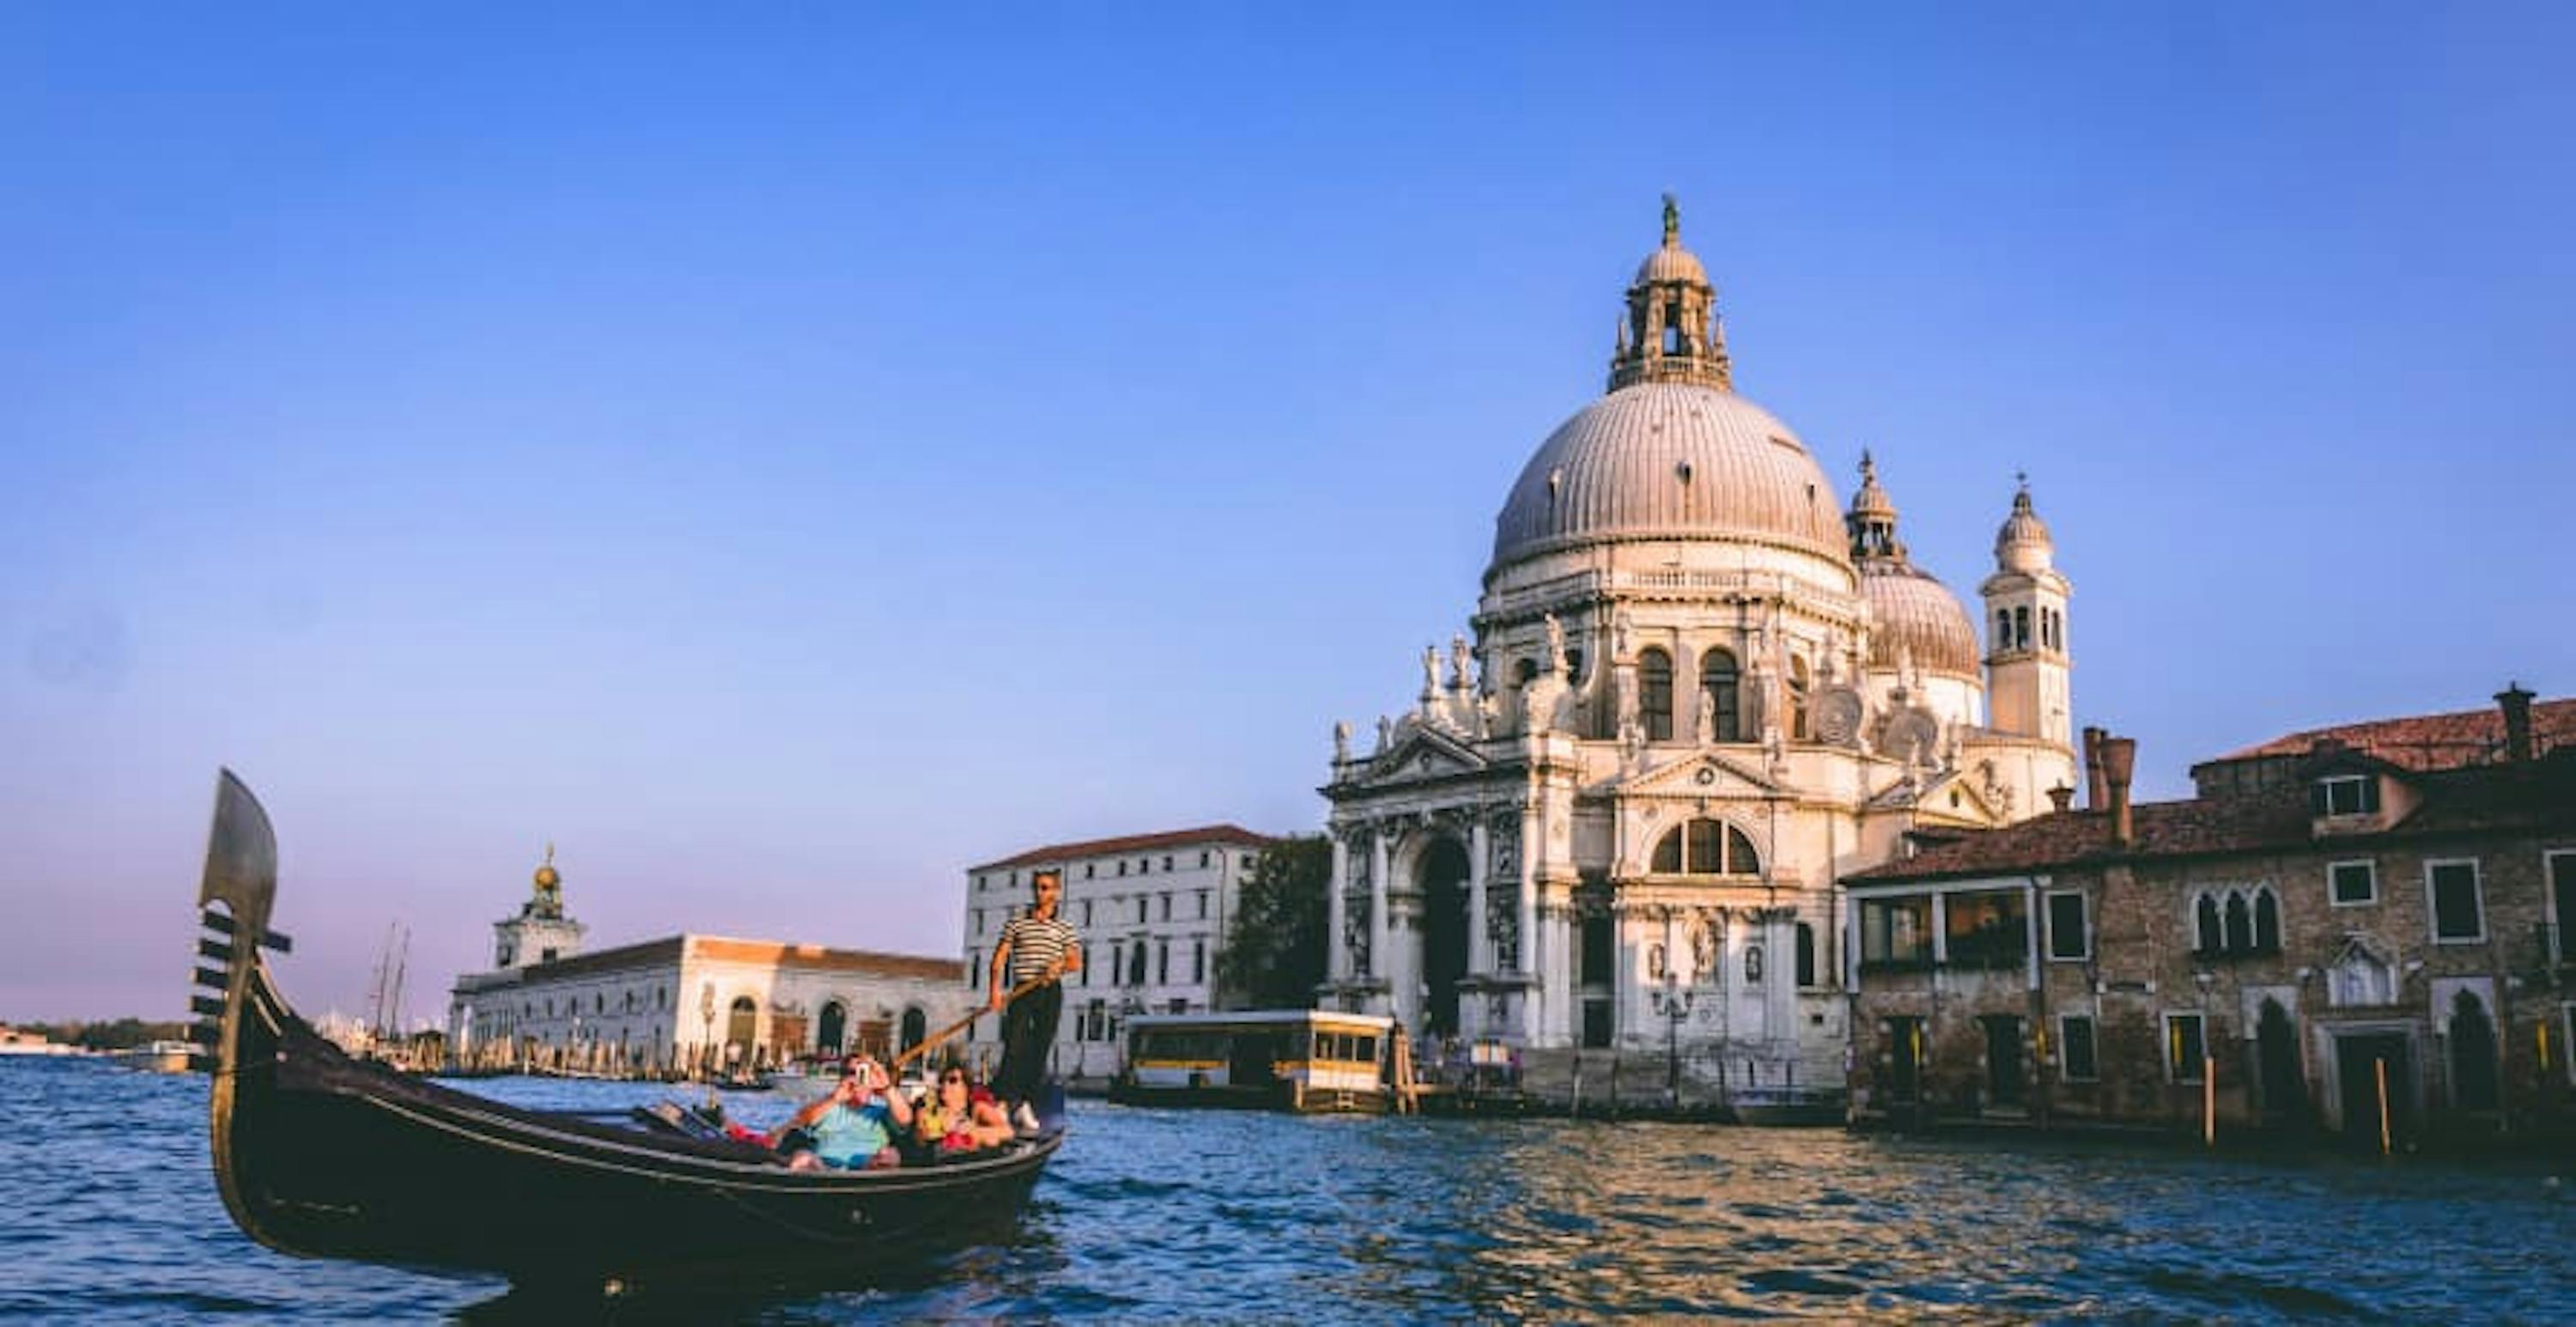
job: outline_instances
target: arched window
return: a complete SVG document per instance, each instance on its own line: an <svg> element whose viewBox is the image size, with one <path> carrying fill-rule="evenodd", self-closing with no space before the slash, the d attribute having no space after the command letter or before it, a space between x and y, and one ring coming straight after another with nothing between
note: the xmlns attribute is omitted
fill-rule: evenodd
<svg viewBox="0 0 2576 1327"><path fill-rule="evenodd" d="M1650 870L1662 874L1720 875L1749 875L1761 872L1759 857L1749 837L1742 830L1718 820L1702 818L1674 827L1659 840L1651 858Z"/></svg>
<svg viewBox="0 0 2576 1327"><path fill-rule="evenodd" d="M2031 632L2030 611L2027 606L2018 606L2013 611L2013 643L2015 649L2029 649L2031 642Z"/></svg>
<svg viewBox="0 0 2576 1327"><path fill-rule="evenodd" d="M2240 893L2230 892L2225 905L2224 922L2226 949L2230 952L2245 952L2253 949L2254 939L2250 910L2246 898Z"/></svg>
<svg viewBox="0 0 2576 1327"><path fill-rule="evenodd" d="M1810 675L1807 663L1802 657L1792 656L1789 661L1788 685L1790 720L1788 738L1793 741L1802 742L1810 740Z"/></svg>
<svg viewBox="0 0 2576 1327"><path fill-rule="evenodd" d="M1513 686L1524 687L1535 678L1539 670L1539 664L1535 658L1524 657L1516 661L1513 666Z"/></svg>
<svg viewBox="0 0 2576 1327"><path fill-rule="evenodd" d="M908 1051L922 1042L927 1034L927 1012L916 1005L905 1008L900 1020L898 1052Z"/></svg>
<svg viewBox="0 0 2576 1327"><path fill-rule="evenodd" d="M1997 608L1993 640L1993 647L1997 652L2011 648L2011 617L2010 610L2005 608Z"/></svg>
<svg viewBox="0 0 2576 1327"><path fill-rule="evenodd" d="M1673 671L1670 656L1659 648L1649 647L1639 652L1638 660L1640 720L1648 741L1671 741L1673 733L1672 720Z"/></svg>
<svg viewBox="0 0 2576 1327"><path fill-rule="evenodd" d="M818 1019L816 1033L816 1048L826 1054L838 1055L844 1047L847 1028L847 1009L839 1000L831 1000L823 1006Z"/></svg>
<svg viewBox="0 0 2576 1327"><path fill-rule="evenodd" d="M2218 902L2213 895L2203 894L2198 900L2195 909L2195 927L2196 949L2203 954L2215 954L2223 951L2224 943Z"/></svg>
<svg viewBox="0 0 2576 1327"><path fill-rule="evenodd" d="M1701 688L1711 699L1712 731L1698 734L1698 741L1705 742L1741 742L1740 671L1735 655L1725 649L1711 649L1702 656Z"/></svg>
<svg viewBox="0 0 2576 1327"><path fill-rule="evenodd" d="M2280 921L2278 904L2272 891L2268 887L2256 890L2253 905L2253 945L2257 953L2277 953L2280 947Z"/></svg>

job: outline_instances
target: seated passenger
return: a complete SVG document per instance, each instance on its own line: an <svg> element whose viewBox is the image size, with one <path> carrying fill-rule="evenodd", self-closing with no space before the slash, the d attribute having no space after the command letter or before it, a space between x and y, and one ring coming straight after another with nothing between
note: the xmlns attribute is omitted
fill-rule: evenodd
<svg viewBox="0 0 2576 1327"><path fill-rule="evenodd" d="M898 1130L912 1126L914 1114L908 1101L889 1091L890 1079L871 1057L856 1055L847 1060L843 1078L834 1090L798 1111L772 1138L803 1130L811 1144L792 1151L788 1163L792 1169L836 1168L841 1169L881 1168L899 1165L902 1157L893 1144Z"/></svg>
<svg viewBox="0 0 2576 1327"><path fill-rule="evenodd" d="M944 1154L967 1152L1009 1141L1015 1134L1003 1110L987 1089L971 1086L963 1068L953 1066L943 1070L916 1115L916 1137L925 1148Z"/></svg>

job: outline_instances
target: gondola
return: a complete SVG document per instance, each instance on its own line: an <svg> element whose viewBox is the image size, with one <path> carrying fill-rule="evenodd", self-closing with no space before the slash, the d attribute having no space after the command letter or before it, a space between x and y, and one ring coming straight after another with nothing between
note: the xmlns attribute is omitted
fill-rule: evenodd
<svg viewBox="0 0 2576 1327"><path fill-rule="evenodd" d="M253 1240L287 1254L506 1276L525 1286L739 1284L746 1274L857 1285L882 1274L912 1272L956 1249L1007 1234L1065 1134L1059 1112L1039 1135L943 1164L874 1171L790 1171L758 1146L649 1132L572 1114L521 1109L400 1074L341 1052L295 1013L276 989L263 952L287 952L287 938L267 929L275 892L275 842L265 811L230 771L221 774L201 896L203 924L196 983L222 992L196 996L197 1038L213 1052L210 1143L214 1174L229 1215Z"/></svg>

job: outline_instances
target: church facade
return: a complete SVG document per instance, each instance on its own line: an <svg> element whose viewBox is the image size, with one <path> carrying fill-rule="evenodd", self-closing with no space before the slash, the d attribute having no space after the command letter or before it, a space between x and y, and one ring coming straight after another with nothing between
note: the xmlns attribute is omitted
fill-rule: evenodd
<svg viewBox="0 0 2576 1327"><path fill-rule="evenodd" d="M1624 1047L1722 1058L1755 1083L1840 1083L1855 949L1837 878L1893 857L1908 829L1994 827L2030 816L2075 779L2066 612L2070 590L2026 487L2013 498L1976 616L1909 556L1870 457L1848 510L1807 445L1779 419L1736 392L1711 284L1667 200L1663 238L1628 286L1606 391L1542 442L1506 496L1470 630L1422 656L1422 689L1404 713L1381 718L1366 750L1338 723L1329 783L1331 961L1320 1006L1395 1015L1418 1033L1533 1048Z"/></svg>

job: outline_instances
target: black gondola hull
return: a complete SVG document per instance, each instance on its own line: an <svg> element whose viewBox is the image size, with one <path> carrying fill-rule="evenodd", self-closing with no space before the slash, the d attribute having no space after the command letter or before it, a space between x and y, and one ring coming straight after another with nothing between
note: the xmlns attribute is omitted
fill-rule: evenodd
<svg viewBox="0 0 2576 1327"><path fill-rule="evenodd" d="M254 941L243 939L232 956L216 1046L210 1127L214 1170L227 1207L243 1230L264 1245L292 1254L501 1275L527 1283L739 1281L747 1273L852 1284L908 1269L960 1247L1009 1237L1040 1173L1062 1141L1062 1131L938 1165L863 1172L789 1170L755 1147L643 1133L562 1114L519 1109L352 1058L310 1029L277 994ZM267 899L217 889L210 866L208 898L264 923Z"/></svg>

